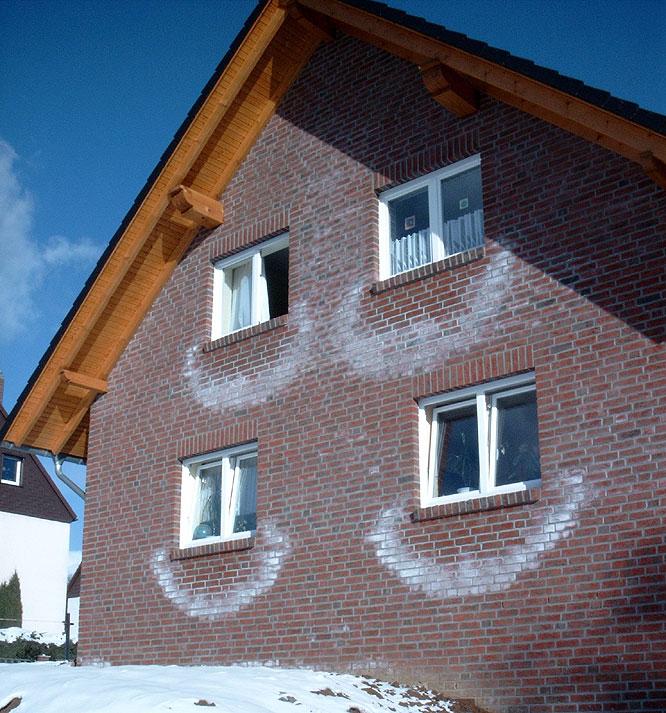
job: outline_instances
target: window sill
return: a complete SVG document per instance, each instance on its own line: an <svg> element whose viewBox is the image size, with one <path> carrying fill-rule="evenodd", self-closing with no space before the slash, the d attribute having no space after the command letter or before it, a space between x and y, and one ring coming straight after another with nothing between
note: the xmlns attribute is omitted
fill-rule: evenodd
<svg viewBox="0 0 666 713"><path fill-rule="evenodd" d="M210 352L222 347L237 343L287 324L288 315L284 314L265 322L242 329L214 340L208 342L203 345L203 352Z"/></svg>
<svg viewBox="0 0 666 713"><path fill-rule="evenodd" d="M170 560L180 560L230 552L252 549L255 544L255 537L251 536L230 540L226 540L202 545L183 548L175 548L170 551Z"/></svg>
<svg viewBox="0 0 666 713"><path fill-rule="evenodd" d="M410 516L413 522L417 522L450 517L523 505L535 503L539 500L541 491L539 487L534 487L529 489L486 496L481 496L463 500L417 508Z"/></svg>
<svg viewBox="0 0 666 713"><path fill-rule="evenodd" d="M416 268L373 283L370 289L371 294L376 294L440 273L452 270L480 259L485 256L485 247L478 247L467 251L453 255L442 260L424 265Z"/></svg>

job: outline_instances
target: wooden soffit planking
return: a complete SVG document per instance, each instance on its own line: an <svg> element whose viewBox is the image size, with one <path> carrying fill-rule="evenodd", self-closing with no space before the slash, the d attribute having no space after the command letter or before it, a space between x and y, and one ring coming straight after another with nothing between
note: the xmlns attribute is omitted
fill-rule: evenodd
<svg viewBox="0 0 666 713"><path fill-rule="evenodd" d="M349 34L418 65L430 95L460 117L476 112L479 93L487 94L636 161L659 184L666 187L666 138L650 129L524 75L363 8L359 0L265 0L246 27L126 219L10 415L1 438L6 442L81 460L86 458L90 407L98 395L106 391L106 379L156 297L199 230L218 226L223 220L223 209L218 199L293 81L319 44L331 40L337 31Z"/></svg>

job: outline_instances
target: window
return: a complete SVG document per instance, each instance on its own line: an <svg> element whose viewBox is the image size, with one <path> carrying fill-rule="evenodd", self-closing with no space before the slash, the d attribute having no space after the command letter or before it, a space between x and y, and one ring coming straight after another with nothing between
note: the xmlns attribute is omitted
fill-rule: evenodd
<svg viewBox="0 0 666 713"><path fill-rule="evenodd" d="M236 539L254 534L256 527L256 499L257 453L256 445L246 445L198 458L189 459L183 463L183 475L181 531L181 547L193 546L216 541Z"/></svg>
<svg viewBox="0 0 666 713"><path fill-rule="evenodd" d="M262 244L215 263L214 295L212 335L214 339L269 320L288 313L289 258L288 235L281 235Z"/></svg>
<svg viewBox="0 0 666 713"><path fill-rule="evenodd" d="M540 483L540 465L538 439L536 397L533 373L496 381L423 400L420 405L421 426L420 430L422 482L421 499L423 505L526 489Z"/></svg>
<svg viewBox="0 0 666 713"><path fill-rule="evenodd" d="M383 193L380 198L380 278L384 279L391 276L444 258L483 245L483 210L480 159L477 155Z"/></svg>
<svg viewBox="0 0 666 713"><path fill-rule="evenodd" d="M21 483L22 459L14 456L3 454L1 457L1 467L0 482L13 485L19 486Z"/></svg>

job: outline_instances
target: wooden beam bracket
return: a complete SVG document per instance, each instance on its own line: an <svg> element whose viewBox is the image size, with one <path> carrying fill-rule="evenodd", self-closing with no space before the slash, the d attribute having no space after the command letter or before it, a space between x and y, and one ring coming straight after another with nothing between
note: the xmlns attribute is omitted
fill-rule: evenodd
<svg viewBox="0 0 666 713"><path fill-rule="evenodd" d="M661 187L666 189L666 165L656 157L649 151L640 154L639 161L640 164L651 179Z"/></svg>
<svg viewBox="0 0 666 713"><path fill-rule="evenodd" d="M217 227L224 222L224 213L222 205L218 201L184 185L179 185L169 193L170 203L182 217L192 222L193 225L209 229Z"/></svg>
<svg viewBox="0 0 666 713"><path fill-rule="evenodd" d="M421 66L421 75L426 88L432 98L458 117L462 118L473 114L479 110L479 92L473 87L459 74L437 61Z"/></svg>
<svg viewBox="0 0 666 713"><path fill-rule="evenodd" d="M101 379L69 370L63 369L61 373L63 382L78 387L95 394L105 394L108 390L108 384L106 380Z"/></svg>

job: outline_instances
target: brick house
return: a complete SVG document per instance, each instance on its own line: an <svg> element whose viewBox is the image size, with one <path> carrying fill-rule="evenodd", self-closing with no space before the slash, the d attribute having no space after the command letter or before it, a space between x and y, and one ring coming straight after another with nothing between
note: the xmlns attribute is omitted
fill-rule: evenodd
<svg viewBox="0 0 666 713"><path fill-rule="evenodd" d="M665 323L666 119L574 80L369 0L270 0L260 3L147 182L9 417L3 439L80 460L88 464L79 650L82 662L220 664L247 661L358 671L430 684L498 711L655 710L666 703L664 608Z"/></svg>
<svg viewBox="0 0 666 713"><path fill-rule="evenodd" d="M62 633L66 599L70 524L77 517L42 465L34 455L21 449L0 447L0 584L9 581L16 572L19 581L22 616L22 621L8 620L0 613L0 628L20 626L26 629L47 633ZM4 425L7 414L2 405L4 379L0 372L0 426Z"/></svg>

